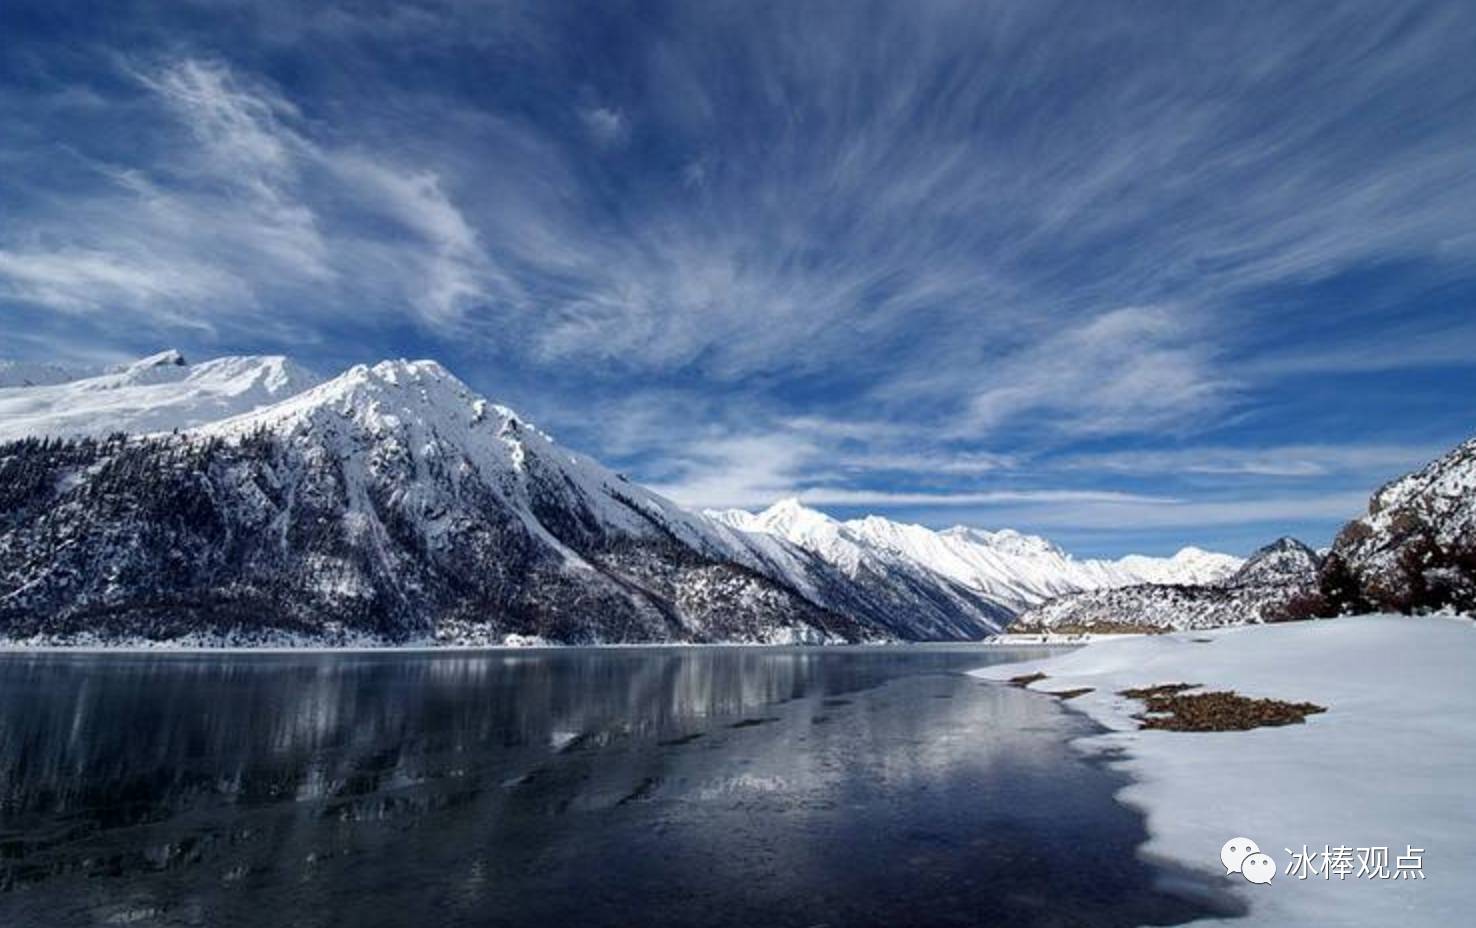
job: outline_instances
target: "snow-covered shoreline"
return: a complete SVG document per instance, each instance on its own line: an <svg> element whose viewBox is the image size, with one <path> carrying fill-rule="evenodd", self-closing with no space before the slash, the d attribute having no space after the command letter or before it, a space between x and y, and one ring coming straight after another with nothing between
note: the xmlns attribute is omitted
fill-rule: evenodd
<svg viewBox="0 0 1476 928"><path fill-rule="evenodd" d="M1143 637L1145 633L1100 633L1084 632L1062 633L1050 632L1010 633L1006 632L984 640L983 644L995 647L1038 647L1042 646L1059 647L1075 647L1096 641L1125 639Z"/></svg>
<svg viewBox="0 0 1476 928"><path fill-rule="evenodd" d="M884 648L971 647L983 648L991 645L981 641L931 642L876 641L848 642L626 642L567 644L538 639L519 643L410 643L402 645L368 644L245 645L171 642L102 644L32 644L0 640L0 654L139 654L220 655L260 654L418 654L488 652L733 648L752 649L822 648L826 650L871 650ZM1012 647L1040 649L1041 645L1025 642Z"/></svg>
<svg viewBox="0 0 1476 928"><path fill-rule="evenodd" d="M992 666L973 673L995 682L1038 671L1048 675L1030 687L1042 692L1094 688L1065 705L1085 712L1108 731L1076 741L1077 748L1102 758L1133 778L1118 799L1146 814L1150 839L1139 853L1223 875L1219 850L1230 837L1249 836L1279 864L1271 885L1252 885L1237 875L1222 876L1227 888L1251 907L1247 918L1203 923L1248 925L1465 925L1476 896L1468 875L1476 871L1476 809L1469 792L1476 766L1476 624L1465 618L1367 616L1091 642L1090 646L1041 660ZM1175 682L1199 683L1203 690L1232 689L1246 696L1315 702L1329 709L1304 724L1239 732L1192 733L1138 729L1139 702L1116 695L1121 689ZM1409 844L1422 850L1424 879L1295 878L1286 874L1290 853L1303 847L1320 852L1325 846L1388 847L1390 869Z"/></svg>

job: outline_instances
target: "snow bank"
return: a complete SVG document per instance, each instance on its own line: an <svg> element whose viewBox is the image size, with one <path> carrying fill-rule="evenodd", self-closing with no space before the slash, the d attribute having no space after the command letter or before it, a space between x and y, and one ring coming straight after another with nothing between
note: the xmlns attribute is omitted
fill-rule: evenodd
<svg viewBox="0 0 1476 928"><path fill-rule="evenodd" d="M1079 740L1077 747L1106 758L1135 779L1118 798L1146 813L1150 837L1143 854L1222 874L1218 851L1230 837L1249 836L1279 864L1270 885L1253 885L1238 875L1222 876L1227 887L1251 906L1249 918L1225 921L1225 925L1467 925L1476 898L1476 803L1470 795L1476 768L1476 626L1468 618L1370 616L1104 641L1045 660L993 666L974 673L995 681L1040 670L1049 676L1031 686L1037 691L1096 688L1068 704L1086 712L1110 731ZM1201 683L1208 689L1234 689L1242 695L1319 703L1329 709L1301 725L1222 733L1140 731L1132 717L1142 703L1115 695L1121 689L1172 682ZM1296 878L1287 874L1288 860L1305 846L1320 853L1325 846L1388 847L1391 871L1408 844L1423 849L1423 880Z"/></svg>

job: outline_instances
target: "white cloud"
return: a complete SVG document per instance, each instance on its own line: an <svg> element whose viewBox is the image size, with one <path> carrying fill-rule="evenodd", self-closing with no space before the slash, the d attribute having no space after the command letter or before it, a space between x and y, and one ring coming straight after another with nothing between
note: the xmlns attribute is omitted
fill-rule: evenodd
<svg viewBox="0 0 1476 928"><path fill-rule="evenodd" d="M828 505L927 508L946 508L1027 504L1076 507L1086 505L1119 506L1180 506L1184 502L1175 498L1104 490L1056 489L1048 488L967 492L914 492L820 487L800 490L792 494L804 502L816 505Z"/></svg>
<svg viewBox="0 0 1476 928"><path fill-rule="evenodd" d="M65 311L94 311L104 309L114 300L144 300L167 304L205 299L240 292L240 282L210 267L190 262L161 262L81 248L64 248L54 251L0 251L0 290L18 299L47 305Z"/></svg>
<svg viewBox="0 0 1476 928"><path fill-rule="evenodd" d="M432 172L398 171L359 155L323 154L322 160L336 175L366 194L362 205L394 219L421 236L427 247L409 256L416 264L423 285L409 296L427 319L439 324L455 323L465 307L491 299L493 280L505 291L513 286L504 276L496 274L482 247L479 234L445 192L438 176Z"/></svg>
<svg viewBox="0 0 1476 928"><path fill-rule="evenodd" d="M1062 505L1003 505L982 510L972 515L954 515L959 520L979 524L1023 526L1044 530L1109 530L1119 532L1177 528L1204 528L1232 525L1268 525L1267 533L1276 533L1297 522L1350 520L1365 512L1369 497L1368 492L1342 492L1338 493L1264 497L1256 496L1219 500L1175 500L1171 502L1122 500L1083 501Z"/></svg>
<svg viewBox="0 0 1476 928"><path fill-rule="evenodd" d="M1270 447L1195 447L1167 450L1115 452L1072 456L1053 462L1054 466L1066 469L1129 474L1188 474L1259 477L1319 478L1337 474L1380 474L1390 476L1414 469L1446 450L1438 446L1380 445L1326 445L1305 444Z"/></svg>
<svg viewBox="0 0 1476 928"><path fill-rule="evenodd" d="M941 508L1028 503L1071 505L1083 503L1131 502L1141 504L1176 502L1171 498L1103 490L1068 488L1018 488L975 490L938 489L927 486L941 471L953 477L978 475L998 468L1005 462L990 456L902 454L839 451L816 442L802 432L784 431L770 433L716 437L672 453L676 478L652 483L653 489L685 505L698 508L762 508L782 498L795 497L814 505ZM891 472L887 488L856 486L869 475L880 471ZM896 484L897 471L913 473L915 489Z"/></svg>
<svg viewBox="0 0 1476 928"><path fill-rule="evenodd" d="M192 168L202 188L191 191L167 190L138 171L114 173L125 186L131 186L156 215L172 213L184 223L174 223L172 231L183 236L199 235L211 219L233 223L232 236L277 266L286 267L310 279L321 280L334 276L317 215L298 192L303 165L318 155L315 147L286 123L298 115L290 103L266 88L245 86L233 72L220 63L185 59L154 73L141 73L136 77L170 106L200 145L194 152L183 152L178 164Z"/></svg>
<svg viewBox="0 0 1476 928"><path fill-rule="evenodd" d="M366 309L399 313L412 308L429 327L454 330L466 309L509 291L507 280L496 273L475 228L453 201L437 173L425 167L406 168L379 154L315 141L296 107L268 87L249 82L222 62L187 59L135 75L190 135L169 160L143 167L88 162L105 184L75 193L65 214L37 217L26 231L26 247L0 242L0 291L31 304L69 311L100 307L166 324L264 326L247 318L268 303L293 304L299 312L362 314ZM363 215L374 216L379 228L360 222Z"/></svg>
<svg viewBox="0 0 1476 928"><path fill-rule="evenodd" d="M1366 373L1436 367L1468 367L1476 364L1476 325L1468 319L1432 324L1412 315L1395 328L1380 330L1375 338L1369 338L1367 333L1343 333L1329 341L1319 340L1319 344L1292 343L1245 361L1241 367L1249 377L1292 378L1327 374Z"/></svg>
<svg viewBox="0 0 1476 928"><path fill-rule="evenodd" d="M297 117L296 110L285 99L262 87L248 88L223 63L185 59L155 72L141 72L135 76L175 109L200 142L216 170L238 182L259 187L265 196L276 196L275 186L294 175L305 142L282 121Z"/></svg>
<svg viewBox="0 0 1476 928"><path fill-rule="evenodd" d="M1198 4L1144 19L1101 5L1071 11L1067 30L1054 3L911 5L675 5L650 43L611 52L632 68L612 102L572 84L561 20L533 9L407 8L358 16L276 3L264 36L242 28L242 59L290 63L311 95L290 100L271 83L221 61L183 59L139 74L144 101L98 82L100 106L66 104L79 129L41 113L28 132L127 166L98 165L105 185L39 191L0 228L0 293L76 314L259 330L405 312L458 349L478 342L547 405L680 383L700 397L679 416L647 415L638 429L586 414L597 451L675 455L667 484L694 499L758 505L792 493L866 494L879 507L904 498L1011 506L977 487L1035 479L1024 465L1073 468L1072 485L1094 470L1278 479L1380 470L1397 452L1346 462L1313 446L1241 452L1214 448L1053 459L1080 439L1131 433L1192 432L1268 396L1289 406L1286 376L1471 362L1476 329L1394 286L1387 306L1368 308L1350 288L1347 306L1287 309L1281 295L1309 281L1386 262L1411 264L1425 282L1449 282L1475 253L1469 59L1470 4L1415 11L1380 7L1269 5L1252 17ZM376 37L465 65L492 49L518 48L529 89L504 111L505 94L400 79L365 41ZM111 111L137 115L138 148L115 143L115 123L81 124ZM654 161L614 156L636 129L662 144ZM332 46L334 65L318 71L294 49ZM718 437L705 450L683 446L708 430Z"/></svg>
<svg viewBox="0 0 1476 928"><path fill-rule="evenodd" d="M598 145L613 146L621 144L627 139L629 132L628 121L622 112L616 109L605 107L592 107L580 111L580 117L590 135Z"/></svg>
<svg viewBox="0 0 1476 928"><path fill-rule="evenodd" d="M679 457L676 465L681 474L677 479L653 484L652 489L685 505L696 508L761 507L783 497L793 495L798 474L806 470L817 454L817 448L805 440L782 434L725 437L706 441Z"/></svg>
<svg viewBox="0 0 1476 928"><path fill-rule="evenodd" d="M1080 326L1043 338L984 370L985 386L971 399L961 431L983 433L1033 416L1048 428L1076 434L1109 434L1178 426L1224 406L1234 385L1217 373L1207 333L1183 316L1161 307L1129 307L1105 313Z"/></svg>
<svg viewBox="0 0 1476 928"><path fill-rule="evenodd" d="M1027 385L991 377L974 410L980 424L1062 412L1070 434L1177 428L1257 385L1252 371L1230 360L1279 321L1248 297L1266 286L1299 284L1377 259L1454 259L1471 253L1465 218L1476 195L1476 176L1462 166L1472 140L1471 121L1436 118L1437 99L1456 113L1463 82L1431 71L1454 52L1447 13L1415 19L1390 11L1339 9L1318 29L1293 9L1241 21L1211 12L1139 21L1102 10L1116 57L1110 73L1094 67L1105 51L1092 29L1062 31L1051 6L1007 12L985 5L969 11L931 6L884 17L832 15L820 30L797 12L784 30L708 12L676 20L677 40L654 57L665 92L637 104L693 144L693 172L674 201L641 202L607 238L570 228L588 258L578 266L571 298L555 306L533 338L547 361L591 360L646 371L667 371L696 363L723 380L870 364L879 397L955 396L1000 364L1016 374L1053 360L1043 353L1012 361L1013 347L1073 329L1055 347L1075 350ZM1082 342L1119 307L1148 305L1160 318L1136 351L1084 353ZM733 74L699 52L716 36L747 53L748 72ZM1381 133L1405 97L1428 112L1418 133ZM739 137L728 131L733 84L753 92ZM1323 78L1309 89L1308 67Z"/></svg>
<svg viewBox="0 0 1476 928"><path fill-rule="evenodd" d="M930 451L882 451L841 454L840 464L844 469L868 472L906 472L927 475L976 475L1016 469L1022 464L1020 456L981 451L939 449Z"/></svg>

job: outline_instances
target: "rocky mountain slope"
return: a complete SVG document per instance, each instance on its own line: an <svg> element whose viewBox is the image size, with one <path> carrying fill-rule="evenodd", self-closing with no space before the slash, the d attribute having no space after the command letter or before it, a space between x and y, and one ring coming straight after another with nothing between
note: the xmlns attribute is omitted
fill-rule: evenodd
<svg viewBox="0 0 1476 928"><path fill-rule="evenodd" d="M679 641L838 641L979 637L998 628L1009 614L984 598L920 574L851 577L782 538L740 531L684 509L565 449L506 409L482 399L435 362L386 362L350 372L270 406L177 434L27 439L0 447L0 637L15 640L123 642L166 638L208 642L498 642L515 635L560 642ZM132 370L114 390L189 382L167 361ZM241 369L266 390L277 380L256 375L274 366L226 359L198 366L213 372Z"/></svg>
<svg viewBox="0 0 1476 928"><path fill-rule="evenodd" d="M270 405L318 384L320 379L283 356L224 357L190 365L178 351L166 351L107 372L53 382L35 382L0 389L0 442L36 436L103 436L114 432L147 433L189 428ZM65 371L34 365L25 368L27 376L48 372L63 378Z"/></svg>
<svg viewBox="0 0 1476 928"><path fill-rule="evenodd" d="M1415 612L1448 609L1476 615L1476 439L1467 441L1419 471L1389 483L1374 493L1365 516L1349 523L1337 537L1323 565L1320 584L1321 612L1331 615L1374 611Z"/></svg>
<svg viewBox="0 0 1476 928"><path fill-rule="evenodd" d="M1256 551L1236 572L1215 583L1181 584L1152 583L1082 592L1059 597L1022 613L1010 627L1011 633L1059 633L1155 631L1166 629L1197 629L1280 620L1292 617L1314 594L1318 586L1320 560L1316 552L1293 538L1282 538Z"/></svg>
<svg viewBox="0 0 1476 928"><path fill-rule="evenodd" d="M1170 558L1131 556L1118 560L1078 560L1045 539L1008 530L993 532L960 526L940 531L874 516L841 522L790 498L756 514L740 510L711 511L707 514L734 527L784 538L853 576L864 569L876 572L922 571L942 578L1015 611L1033 606L1053 597L1078 591L1147 583L1210 583L1222 580L1242 567L1242 559L1187 547Z"/></svg>

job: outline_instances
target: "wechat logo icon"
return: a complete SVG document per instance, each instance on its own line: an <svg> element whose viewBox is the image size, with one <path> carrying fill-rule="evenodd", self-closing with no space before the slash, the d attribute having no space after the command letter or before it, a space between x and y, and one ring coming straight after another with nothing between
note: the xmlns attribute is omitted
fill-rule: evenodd
<svg viewBox="0 0 1476 928"><path fill-rule="evenodd" d="M1267 884L1274 878L1277 868L1275 862L1267 855L1261 852L1256 842L1244 837L1235 837L1226 842L1222 847L1220 858L1226 869L1226 875L1239 873L1252 883Z"/></svg>

